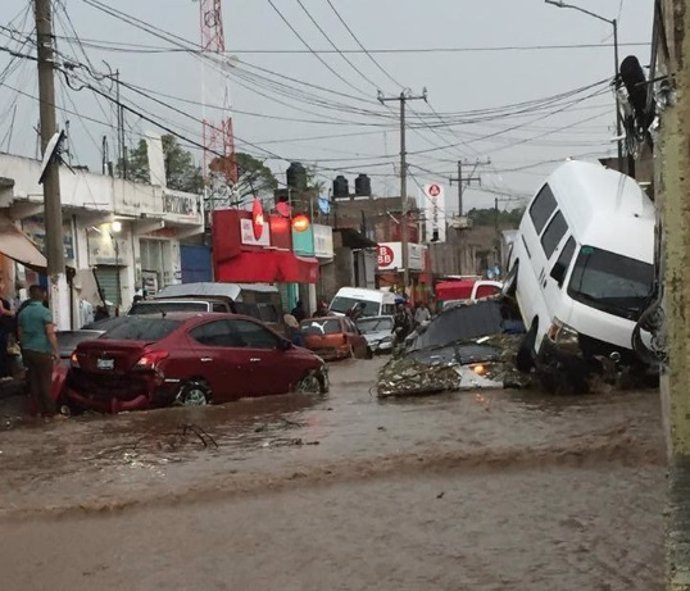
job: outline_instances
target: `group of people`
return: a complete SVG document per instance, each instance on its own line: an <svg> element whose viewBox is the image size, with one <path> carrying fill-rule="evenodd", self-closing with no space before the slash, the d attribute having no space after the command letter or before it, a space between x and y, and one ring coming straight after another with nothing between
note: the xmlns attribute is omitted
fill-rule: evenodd
<svg viewBox="0 0 690 591"><path fill-rule="evenodd" d="M46 290L39 285L32 285L29 289L29 298L22 302L15 311L9 301L0 296L0 378L9 378L11 373L10 355L8 349L12 340L20 346L22 363L26 371L27 384L32 400L40 414L53 417L56 413L56 405L51 396L52 373L54 363L59 362L59 349L52 314L48 306ZM0 280L0 293L5 293L5 285Z"/></svg>
<svg viewBox="0 0 690 591"><path fill-rule="evenodd" d="M401 301L396 304L396 309L394 317L394 334L398 343L403 343L407 336L419 327L424 325L431 320L432 315L428 305L423 302L419 303L414 309L405 302Z"/></svg>

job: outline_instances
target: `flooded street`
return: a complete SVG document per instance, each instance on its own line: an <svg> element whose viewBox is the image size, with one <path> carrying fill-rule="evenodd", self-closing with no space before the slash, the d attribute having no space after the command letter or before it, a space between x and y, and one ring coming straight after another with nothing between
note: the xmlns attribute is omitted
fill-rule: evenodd
<svg viewBox="0 0 690 591"><path fill-rule="evenodd" d="M370 391L380 360L333 364L329 396L295 394L198 409L169 409L110 417L84 416L48 424L14 421L11 404L0 409L0 517L7 542L0 560L4 589L406 589L661 590L665 460L657 395L654 391L609 393L577 398L550 398L540 393L523 391L465 392L413 399L378 401Z"/></svg>

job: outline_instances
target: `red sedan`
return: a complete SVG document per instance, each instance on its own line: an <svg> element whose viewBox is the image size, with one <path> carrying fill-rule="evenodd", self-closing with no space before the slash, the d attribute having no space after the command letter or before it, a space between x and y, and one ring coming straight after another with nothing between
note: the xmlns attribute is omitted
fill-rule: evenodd
<svg viewBox="0 0 690 591"><path fill-rule="evenodd" d="M72 356L72 365L67 379L66 396L72 405L109 412L150 408L176 403L190 406L231 401L242 397L280 394L295 390L313 390L326 392L328 388L327 370L322 360L308 350L294 346L280 335L254 319L238 315L209 313L199 314L172 313L165 316L149 316L131 317L127 322L116 326L97 339L80 343Z"/></svg>

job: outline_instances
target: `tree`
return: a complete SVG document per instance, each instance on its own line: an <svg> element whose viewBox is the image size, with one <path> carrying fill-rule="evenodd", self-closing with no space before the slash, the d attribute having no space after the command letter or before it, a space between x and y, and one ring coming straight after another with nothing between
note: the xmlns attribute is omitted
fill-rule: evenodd
<svg viewBox="0 0 690 591"><path fill-rule="evenodd" d="M496 222L496 213L494 208L484 208L480 209L474 208L468 212L467 216L475 226L494 226ZM519 224L526 208L515 208L511 210L498 210L498 222L500 226L509 226L517 228Z"/></svg>
<svg viewBox="0 0 690 591"><path fill-rule="evenodd" d="M194 163L194 159L191 153L180 147L175 136L167 134L161 137L163 149L166 173L166 184L170 189L194 193L201 193L203 188L203 179L200 167ZM139 182L150 183L147 142L142 138L135 148L128 153L126 175L128 180ZM117 167L118 173L122 175L123 171L121 160Z"/></svg>
<svg viewBox="0 0 690 591"><path fill-rule="evenodd" d="M234 158L234 162L237 169L238 179L235 187L235 191L241 202L245 197L252 196L257 196L268 192L272 194L273 190L278 187L278 181L270 169L261 161L248 154L241 152L236 152ZM230 166L225 164L221 158L216 158L211 162L210 167L213 172L222 171L231 168Z"/></svg>

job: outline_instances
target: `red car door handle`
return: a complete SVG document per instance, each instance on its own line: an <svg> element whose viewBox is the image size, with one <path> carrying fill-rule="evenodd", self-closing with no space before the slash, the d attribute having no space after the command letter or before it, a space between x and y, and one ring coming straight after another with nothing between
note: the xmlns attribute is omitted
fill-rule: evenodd
<svg viewBox="0 0 690 591"><path fill-rule="evenodd" d="M203 357L199 360L203 363L213 362L213 358L209 357Z"/></svg>
<svg viewBox="0 0 690 591"><path fill-rule="evenodd" d="M261 358L260 358L253 357L248 360L252 363L260 362L261 360Z"/></svg>

